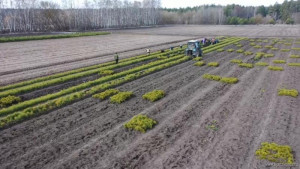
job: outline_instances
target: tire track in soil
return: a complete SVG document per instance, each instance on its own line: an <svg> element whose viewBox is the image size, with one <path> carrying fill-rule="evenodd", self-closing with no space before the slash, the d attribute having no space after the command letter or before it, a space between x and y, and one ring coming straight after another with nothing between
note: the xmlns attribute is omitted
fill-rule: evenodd
<svg viewBox="0 0 300 169"><path fill-rule="evenodd" d="M267 121L264 122L262 130L259 134L259 138L253 143L251 153L254 154L255 150L260 147L260 143L265 141L279 143L277 144L288 145L292 146L294 157L295 163L299 165L299 155L295 153L300 151L300 146L299 142L300 138L299 119L300 101L299 96L295 98L287 96L277 96L277 90L283 87L288 88L293 88L299 91L300 81L298 80L300 77L300 70L295 67L289 67L286 63L284 66L284 72L280 75L280 80L276 87L276 90L274 90L273 104L269 106L269 112L267 117ZM270 168L267 166L271 163L264 160L259 160L249 155L248 162L248 167L255 168ZM285 168L287 167L292 168L296 168L300 166L282 166L277 168ZM291 52L283 59L292 60L288 58L290 56Z"/></svg>
<svg viewBox="0 0 300 169"><path fill-rule="evenodd" d="M65 166L64 165L64 167L65 167Z"/></svg>
<svg viewBox="0 0 300 169"><path fill-rule="evenodd" d="M219 95L225 94L230 87L230 85L221 84L217 82L211 82L210 85L200 90L197 84L193 84L195 89L196 90L190 90L186 92L182 91L179 93L189 93L189 97L183 100L179 99L171 102L180 105L184 105L175 108L174 110L167 110L167 113L164 111L160 113L165 113L167 117L162 120L162 118L154 118L156 119L160 119L160 125L144 136L140 138L123 151L118 153L118 155L108 166L104 167L113 166L116 168L139 168L143 167L143 164L150 160L154 156L160 154L164 151L172 146L177 139L181 138L185 131L190 129L191 126L196 119L198 114L195 110L200 106L202 110L207 108L216 101ZM245 70L238 71L237 69L233 69L223 75L231 76L234 74L239 77L239 75L242 75L247 71ZM177 96L175 98L181 98L183 97ZM151 112L152 114L156 115L155 113ZM97 166L97 168L103 168L98 166ZM185 88L181 90L187 90ZM181 104L177 103L181 101ZM198 105L195 103L201 103ZM158 116L162 116L159 113Z"/></svg>
<svg viewBox="0 0 300 169"><path fill-rule="evenodd" d="M237 110L237 114L233 117L237 117L241 118L234 123L232 122L228 123L230 127L226 127L231 129L231 132L225 134L228 138L224 136L222 140L214 144L208 148L208 150L213 151L209 157L205 158L203 157L197 160L206 159L211 159L207 161L203 160L207 165L212 164L206 168L213 167L221 167L214 163L219 160L219 165L228 166L233 166L239 168L248 168L246 167L240 167L244 164L250 164L242 160L246 160L245 153L247 156L250 149L249 145L253 140L253 139L257 137L257 134L253 134L260 130L261 126L257 125L258 124L254 125L251 123L256 121L254 120L260 121L259 118L263 116L263 114L266 110L266 105L264 104L269 104L270 99L268 99L272 94L277 92L275 88L278 81L280 81L276 77L276 73L271 74L270 79L269 77L270 71L264 70L269 72L266 76L268 78L264 80L262 84L258 84L263 87L269 86L267 88L269 91L265 94L269 97L264 96L264 99L260 98L253 93L253 98L249 104L248 102L240 109L242 110ZM249 128L250 129L245 131L239 130L244 128ZM230 136L230 133L233 133L236 132L236 134L232 136ZM260 101L262 100L267 100L267 103ZM234 157L239 157L242 159L234 159ZM229 159L232 160L230 164L228 163ZM216 149L218 150L210 150L209 148ZM272 81L272 84L269 84L269 81ZM245 150L245 147L249 148ZM240 126L238 128L235 126ZM259 126L260 127L255 127L255 126ZM221 143L221 145L217 144ZM245 113L242 112L245 111Z"/></svg>
<svg viewBox="0 0 300 169"><path fill-rule="evenodd" d="M222 59L225 60L225 59L226 58ZM179 70L180 70L180 69L179 68ZM168 74L168 76L169 76L169 75ZM9 145L9 147L10 147L10 146Z"/></svg>
<svg viewBox="0 0 300 169"><path fill-rule="evenodd" d="M226 145L217 146L217 148L224 147L228 148L228 150L223 150L224 153L220 155L220 152L218 151L219 154L212 154L211 156L215 158L218 158L223 159L225 160L221 162L225 163L229 160L225 158L224 157L225 154L229 152L232 154L226 156L234 157L238 157L242 154L247 154L249 152L249 146L245 145L240 145L241 143L239 145L239 141L244 140L239 138L245 138L249 137L254 138L257 136L251 133L254 133L258 131L253 130L249 133L247 133L237 139L232 137L230 141L227 140L228 144ZM255 101L260 100L261 100L258 95L257 97L259 98L251 99L255 102L253 103L248 103L251 105L249 106L246 104L244 107L250 107L247 113L243 113L247 115L243 117L246 119L239 120L242 122L239 124L231 124L234 131L235 131L241 128L247 128L254 126L258 126L251 123L254 120L248 119L253 116L249 116L254 113L250 111L255 110L257 114L261 113L262 113L262 110L266 107L265 104L260 104L256 102ZM271 80L275 78L276 80L273 81L275 84L273 84L273 88L275 87L276 83L275 83L277 79L276 76L270 76L272 77L265 80L264 81L264 85L260 85L262 86L269 85L269 81L267 80ZM230 164L226 164L231 166L241 165L237 168L247 168L245 167L241 167L242 164L248 164L241 160L238 161L234 163L235 165ZM248 147L248 150L243 152L247 152L247 153L235 154L233 156L234 151L232 150L240 151L241 151L242 147ZM276 92L275 88L271 93L267 96L271 96L274 91ZM240 131L240 135L246 132L244 131ZM239 115L240 116L236 115L235 117L242 117L244 116ZM224 141L220 141L222 144L226 144L226 142L224 143ZM250 124L247 125L247 121L249 123L249 120L250 120ZM267 87L267 89L272 89L271 87ZM265 97L266 100L271 101L267 99L269 97ZM257 119L258 117L259 119L258 115L255 114ZM215 160L219 160L217 159L212 159L211 161ZM205 163L209 165L209 161ZM212 148L213 148L217 145L213 145ZM237 150L236 150L237 148L238 147L241 149ZM238 128L235 127L238 126L242 126ZM249 143L249 139L248 141L244 141ZM233 142L238 142L234 144ZM268 75L265 77L269 77ZM246 157L242 157L240 158L244 158ZM243 108L242 110L239 111L243 111ZM263 116L264 115L259 115L261 116ZM260 120L256 119L257 120L259 121ZM217 166L212 166L215 167Z"/></svg>
<svg viewBox="0 0 300 169"><path fill-rule="evenodd" d="M22 101L24 101L32 99L43 96L49 94L51 94L64 89L84 83L88 82L89 81L95 80L103 76L97 74L99 73L96 73L94 74L73 80L47 87L40 89L35 90L28 93L23 94L19 95L22 99ZM150 59L152 60L145 61L127 66L120 68L116 69L112 69L116 73L130 69L134 67L140 66L154 61L158 59Z"/></svg>
<svg viewBox="0 0 300 169"><path fill-rule="evenodd" d="M231 117L233 113L230 113L241 107L241 104L235 102L239 101L242 103L247 100L248 96L244 96L252 92L248 92L248 90L254 91L253 83L257 83L257 79L263 80L265 74L259 74L260 70L253 69L246 72L241 78L239 83L231 87L227 93L220 97L216 100L214 106L208 107L208 109L196 109L200 115L197 120L188 132L174 143L174 145L166 151L166 152L147 162L144 168L152 167L153 168L160 168L163 166L168 166L168 168L178 167L182 167L189 168L195 164L197 160L192 160L193 156L196 156L198 152L204 153L204 150L198 148L199 146L202 148L211 142L220 132L216 133L210 131L205 128L212 120L218 120L218 125L222 128L223 124ZM203 165L197 165L198 167Z"/></svg>
<svg viewBox="0 0 300 169"><path fill-rule="evenodd" d="M12 141L12 140L20 135L24 135L28 134L29 130L30 132L37 131L33 128L29 129L22 127L18 127L18 125L16 125L7 130L1 131L3 137L1 138L0 136L0 142L2 145L5 141L6 140ZM176 70L181 70L181 69L186 66L178 65L171 68L149 75L149 77L153 77L153 78L157 76L159 77L164 76L170 76L168 72L173 72ZM40 129L50 121L48 119L47 121L42 123L36 118L34 121L32 120L33 123L32 126ZM72 107L73 104L69 106L76 110L77 111L79 111L91 106L91 105L86 106L77 108L78 106L79 105L73 106ZM146 83L152 80L151 79L151 78L147 80L149 81L140 81L139 79L129 83L132 85L132 83L136 83L139 87L139 83ZM54 117L57 117L57 115L51 117L56 119L54 119L50 122L54 123L54 120L56 124L58 119ZM219 59L219 54L220 55L222 55L222 53L218 54L217 54L216 58ZM9 133L13 131L14 132L13 135L9 136ZM223 57L220 57L222 61L227 59ZM208 59L213 59L213 57L208 57ZM146 79L148 78L142 78L142 80ZM59 115L63 114L62 113L58 114ZM23 124L27 123L29 122L25 122ZM64 117L68 117L67 115ZM203 70L206 71L206 70L207 69ZM61 118L60 115L59 118ZM212 68L207 68L210 69ZM188 70L190 69L185 69Z"/></svg>

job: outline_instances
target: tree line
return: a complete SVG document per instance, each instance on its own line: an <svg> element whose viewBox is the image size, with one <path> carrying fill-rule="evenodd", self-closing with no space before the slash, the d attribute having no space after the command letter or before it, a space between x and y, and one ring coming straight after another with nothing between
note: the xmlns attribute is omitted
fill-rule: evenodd
<svg viewBox="0 0 300 169"><path fill-rule="evenodd" d="M160 14L160 0L150 0L136 1L132 2L127 0L85 0L83 6L79 6L75 4L76 0L62 0L62 4L57 4L51 1L29 0L0 0L0 32L4 33L9 32L36 32L59 31L76 31L95 30L105 28L115 28L134 27L156 25Z"/></svg>
<svg viewBox="0 0 300 169"><path fill-rule="evenodd" d="M281 4L277 3L268 7L264 6L243 6L234 4L225 6L215 5L205 5L193 7L181 8L161 8L161 0L144 0L140 1L122 0L84 0L84 4L80 6L76 4L77 0L61 0L61 4L54 3L53 1L48 0L0 0L0 33L23 32L36 32L59 31L75 31L96 30L106 28L115 28L134 27L147 26L161 24L252 24L273 24L277 23L296 24L300 24L300 0L296 0L285 1Z"/></svg>
<svg viewBox="0 0 300 169"><path fill-rule="evenodd" d="M275 4L268 7L264 6L260 6L256 7L252 6L243 6L234 4L225 6L215 5L205 5L193 7L183 8L166 8L162 9L160 23L163 24L167 23L168 24L230 24L234 25L241 24L239 25L250 24L269 24L284 23L289 24L300 23L300 0L293 0L289 1L285 0L282 4L275 3Z"/></svg>

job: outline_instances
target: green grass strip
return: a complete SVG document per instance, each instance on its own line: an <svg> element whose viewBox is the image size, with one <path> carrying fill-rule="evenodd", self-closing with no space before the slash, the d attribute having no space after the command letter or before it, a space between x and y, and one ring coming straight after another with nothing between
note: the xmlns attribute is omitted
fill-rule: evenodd
<svg viewBox="0 0 300 169"><path fill-rule="evenodd" d="M273 63L278 64L285 64L287 62L284 60L273 60Z"/></svg>
<svg viewBox="0 0 300 169"><path fill-rule="evenodd" d="M19 87L36 83L48 80L65 76L77 73L80 73L86 71L90 71L88 70L103 68L107 66L115 65L115 61L110 61L112 62L107 62L102 64L90 66L73 70L65 72L52 75L34 79L32 80L25 81L18 83L13 84L1 87L0 86L0 91L8 90L9 89L13 89ZM141 55L121 60L120 59L119 63L127 62L130 61L146 57L150 57L147 55ZM150 55L151 56L155 55L156 56L162 53L158 52L155 52ZM164 54L168 54L173 52L167 52Z"/></svg>
<svg viewBox="0 0 300 169"><path fill-rule="evenodd" d="M298 92L296 89L279 89L278 91L278 95L281 96L288 96L297 97L299 93Z"/></svg>
<svg viewBox="0 0 300 169"><path fill-rule="evenodd" d="M284 70L283 67L275 66L268 66L268 70L277 71L283 71Z"/></svg>
<svg viewBox="0 0 300 169"><path fill-rule="evenodd" d="M78 73L82 73L84 71L88 71L94 69L102 68L106 66L114 65L116 63L113 61L105 63L99 65L95 65L83 68L81 68L57 74L39 78L18 83L1 87L0 86L0 91L8 90L9 89L13 89L19 87L36 83L48 80L65 76L72 74ZM172 51L168 50L168 52L162 53L160 51L149 54L152 56L154 55L158 57L161 56L165 56L179 52L183 52L185 50L183 49L178 48ZM119 63L130 61L141 58L148 57L150 57L147 55L141 55L121 60L120 59ZM204 52L207 49L209 49L217 46L222 44L223 43L228 43L225 41L216 45L213 45L203 48ZM228 41L230 40L232 39L228 39Z"/></svg>
<svg viewBox="0 0 300 169"><path fill-rule="evenodd" d="M259 62L255 63L255 66L268 66L269 64L265 62Z"/></svg>
<svg viewBox="0 0 300 169"><path fill-rule="evenodd" d="M183 57L183 55L179 55L179 56L157 61L130 69L129 70L118 73L111 75L110 75L91 81L75 86L62 90L59 92L54 93L43 96L30 100L22 102L6 108L0 110L0 116L6 115L13 112L24 109L28 107L33 106L40 103L45 102L49 100L57 98L64 95L91 87L111 80L125 76L129 74L134 73L140 71L144 69L147 69L151 67L169 62L179 59Z"/></svg>
<svg viewBox="0 0 300 169"><path fill-rule="evenodd" d="M300 58L300 55L291 55L290 58L296 58L294 59Z"/></svg>
<svg viewBox="0 0 300 169"><path fill-rule="evenodd" d="M73 94L66 95L56 99L50 100L42 104L37 105L33 107L30 107L21 111L18 111L8 115L0 119L0 128L14 124L25 120L29 118L63 106L71 103L81 99L87 96L92 95L100 91L104 91L105 90L125 83L136 79L141 77L152 73L181 63L186 61L190 59L191 58L186 56L184 57L181 56L181 59L178 55L178 58L180 59L174 60L169 59L168 61L170 61L159 65L153 66L155 64L149 64L152 66L147 66L147 69L143 69L140 67L141 68L139 69L143 71L135 72L134 71L130 74L128 74L124 77L120 76L120 78L101 84L98 85L93 87L89 90L88 91L84 90L72 93ZM133 68L137 70L139 68Z"/></svg>
<svg viewBox="0 0 300 169"><path fill-rule="evenodd" d="M239 63L237 64L242 63L242 60L238 59L237 59L233 59L229 61L232 63Z"/></svg>
<svg viewBox="0 0 300 169"><path fill-rule="evenodd" d="M70 71L57 74L44 77L18 83L2 87L0 87L0 91L2 91L10 89L14 89L20 87L20 89L2 92L0 92L0 97L3 97L11 94L12 95L24 92L28 92L37 89L55 84L57 84L65 82L69 80L73 80L84 76L88 76L88 75L97 73L97 71L109 69L119 68L121 66L127 66L127 64L122 64L120 63L131 61L138 59L152 57L149 59L153 59L154 57L163 55L164 56L171 54L183 52L183 49L178 48L177 50L171 51L164 53L156 52L152 54L151 55L151 56L146 55L142 55L125 59L121 60L117 67L114 61L112 62L108 62L103 64L91 66ZM213 46L213 45L203 48L205 53L205 49L218 47L218 45L222 45L222 43L217 44ZM34 86L26 87L21 87L27 85L32 85ZM47 80L54 79L57 78L56 80L47 81ZM227 44L226 40L225 42L222 42ZM73 75L71 74L77 74L78 75ZM227 39L229 40L227 41L231 40L233 39ZM88 71L86 72L84 74L84 71ZM35 83L40 83L38 84L33 84ZM146 61L144 60L139 60L142 61ZM71 75L73 76L67 76ZM110 66L112 67L107 67ZM97 69L100 68L102 69Z"/></svg>
<svg viewBox="0 0 300 169"><path fill-rule="evenodd" d="M112 80L119 77L124 76L129 73L132 73L132 71L139 71L136 69L130 69L130 70L115 74L100 78L99 79L75 86L68 88L56 93L50 94L37 98L20 103L4 109L0 110L0 116L2 116L19 110L24 109L28 107L33 106L40 103L45 102L49 100L57 98L61 96L69 94L76 91L91 87L98 84L111 80ZM165 60L161 60L156 62L141 66L144 70L146 67L147 66L153 66L156 64L161 64L165 62L168 62L173 60L178 59L178 57L182 57L183 56L177 56L177 57L171 58ZM219 45L221 46L215 46L214 49L218 48L216 47L225 46L223 45ZM228 45L227 42L225 45Z"/></svg>
<svg viewBox="0 0 300 169"><path fill-rule="evenodd" d="M12 37L1 37L0 39L0 43L10 42L27 41L37 40L54 39L71 38L86 36L92 36L103 35L107 35L111 33L109 32L85 32L83 33L72 33L68 34L52 35L44 35L30 36Z"/></svg>
<svg viewBox="0 0 300 169"><path fill-rule="evenodd" d="M240 63L239 66L240 67L253 68L253 64L249 63Z"/></svg>
<svg viewBox="0 0 300 169"><path fill-rule="evenodd" d="M288 66L293 66L300 67L300 63L288 63Z"/></svg>

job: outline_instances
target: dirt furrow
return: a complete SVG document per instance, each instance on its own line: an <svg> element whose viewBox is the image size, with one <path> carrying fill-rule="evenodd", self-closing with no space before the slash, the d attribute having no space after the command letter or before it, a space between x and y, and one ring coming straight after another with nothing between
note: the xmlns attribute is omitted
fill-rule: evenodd
<svg viewBox="0 0 300 169"><path fill-rule="evenodd" d="M162 80L160 78L160 82L161 81L164 83L166 81L170 81L168 80ZM175 78L179 77L178 76L178 74L173 77ZM224 60L227 58L222 58L219 60ZM153 75L153 77L157 76L155 77L159 77L161 76ZM138 82L136 84L142 84L144 83ZM182 75L186 74L184 73L180 76L185 77ZM169 75L171 74L167 74L166 79ZM188 83L188 81L185 81L185 83ZM194 73L196 72L192 72L192 74ZM179 70L181 69L176 69ZM139 86L141 85L137 85ZM159 84L158 86L160 86ZM189 69L190 69L190 68L189 67ZM209 69L208 68L208 70L209 70ZM187 71L188 71L188 70L187 69ZM204 71L203 70L203 72L204 72ZM56 120L56 122L57 122L57 121Z"/></svg>

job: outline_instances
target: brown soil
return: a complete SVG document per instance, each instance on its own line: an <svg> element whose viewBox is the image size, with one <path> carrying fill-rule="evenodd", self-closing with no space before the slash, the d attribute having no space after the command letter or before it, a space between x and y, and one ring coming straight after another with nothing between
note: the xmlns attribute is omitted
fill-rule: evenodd
<svg viewBox="0 0 300 169"><path fill-rule="evenodd" d="M300 138L299 114L300 106L300 97L295 98L284 96L277 96L277 90L282 87L293 88L300 90L300 69L296 67L290 67L285 64L281 65L285 70L281 72L269 71L267 67L241 68L229 61L233 59L240 59L248 63L257 63L253 59L254 55L248 56L234 52L230 53L226 52L211 53L203 57L206 62L216 61L220 63L220 67L193 67L194 61L189 61L130 82L118 87L121 91L133 91L136 96L119 105L112 104L107 100L102 102L90 97L65 107L34 118L0 131L0 168L63 168L182 168L209 168L213 169L220 168L267 169L269 163L255 158L255 150L259 148L261 142L273 142L292 146L295 162L299 166ZM122 125L140 112L158 121L155 127L144 134L138 132L126 130ZM273 58L260 59L273 65L272 60L282 58L290 62L300 62L300 59L289 59L290 54L300 54L299 51L284 52L274 51L265 48L261 49L256 49L246 43L242 49L254 52L262 51L276 54ZM239 77L239 83L230 85L204 79L200 77L205 73L209 73L229 77ZM143 94L154 89L163 89L166 93L166 97L154 103L149 102L142 99ZM215 119L219 129L215 131L206 127ZM282 44L276 44L280 48L288 48ZM236 48L234 45L226 48ZM269 44L260 43L264 46Z"/></svg>

